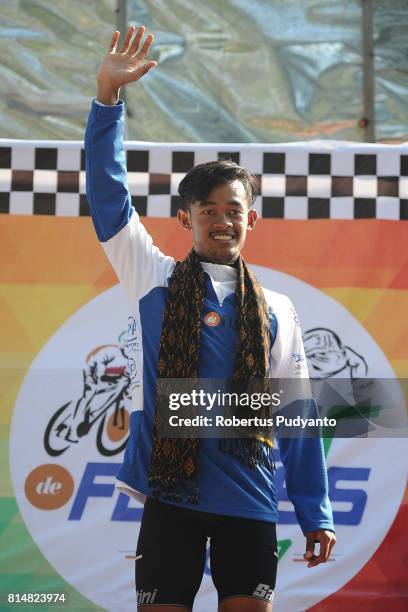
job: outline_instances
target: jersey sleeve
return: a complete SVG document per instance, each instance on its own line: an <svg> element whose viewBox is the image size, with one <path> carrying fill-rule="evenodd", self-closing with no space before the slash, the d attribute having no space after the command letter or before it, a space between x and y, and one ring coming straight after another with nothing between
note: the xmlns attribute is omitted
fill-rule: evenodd
<svg viewBox="0 0 408 612"><path fill-rule="evenodd" d="M320 529L334 530L332 511L328 495L328 485L327 472L322 437L303 436L300 429L298 437L287 437L276 435L281 458L284 468L286 486L288 497L293 504L298 522L304 534ZM273 376L282 379L300 378L308 384L309 378L300 325L296 312L290 300L286 297L279 311L277 337L272 350L272 370L275 364L275 372ZM301 417L310 418L318 418L318 409L315 400L311 397L297 400L293 412Z"/></svg>
<svg viewBox="0 0 408 612"><path fill-rule="evenodd" d="M124 147L124 104L122 100L115 106L105 106L98 104L94 99L89 117L85 135L86 192L92 218L97 236L110 262L130 299L139 299L155 286L165 286L174 265L174 259L164 255L153 243L152 239L141 222L138 214L132 205L127 180L126 161Z"/></svg>

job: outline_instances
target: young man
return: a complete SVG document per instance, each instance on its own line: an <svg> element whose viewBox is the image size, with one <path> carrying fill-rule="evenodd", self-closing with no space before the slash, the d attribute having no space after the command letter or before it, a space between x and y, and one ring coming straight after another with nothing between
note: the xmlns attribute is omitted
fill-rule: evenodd
<svg viewBox="0 0 408 612"><path fill-rule="evenodd" d="M254 199L254 176L232 162L213 162L192 168L178 188L184 204L177 217L183 229L192 232L193 248L184 261L177 263L154 246L132 205L127 186L123 141L124 105L119 99L120 86L142 78L157 62L144 62L154 37L149 34L142 45L144 28L130 27L120 50L116 49L120 32L116 32L98 73L98 98L93 103L86 134L87 193L96 233L129 298L131 309L128 344L133 411L130 418L130 438L118 477L119 487L130 495L146 497L137 550L136 579L139 611L164 612L175 607L190 611L203 576L207 538L210 538L211 574L218 593L220 612L254 612L271 610L277 563L276 531L277 501L270 440L259 436L235 442L212 439L162 439L157 431L156 384L158 378L254 380L272 377L290 378L296 374L293 354L304 356L300 327L288 297L262 289L240 256L247 234L256 224L256 211L251 207ZM279 441L288 492L307 542L305 556L309 568L327 561L335 542L331 510L327 495L327 477L321 439L285 439ZM315 542L321 543L319 555L314 554ZM307 377L306 365L299 375Z"/></svg>

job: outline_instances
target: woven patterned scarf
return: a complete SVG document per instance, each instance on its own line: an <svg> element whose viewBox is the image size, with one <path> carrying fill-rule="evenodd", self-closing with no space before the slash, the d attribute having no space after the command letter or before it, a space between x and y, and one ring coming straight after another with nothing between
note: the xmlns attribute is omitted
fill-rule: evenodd
<svg viewBox="0 0 408 612"><path fill-rule="evenodd" d="M198 379L198 360L200 339L201 317L205 295L205 275L196 252L192 249L184 261L177 262L170 280L161 333L157 371L157 379ZM269 311L261 287L240 256L237 262L238 276L236 291L238 313L237 324L237 350L232 379L245 389L254 378L263 383L268 377L270 342ZM159 419L169 417L158 409L156 399L156 412L153 433L149 483L155 497L169 500L196 503L198 498L197 477L199 466L199 439L164 438L157 436ZM269 454L272 444L271 439L258 435L253 437L220 439L220 450L231 454L242 460L252 468L261 463L271 466ZM249 407L244 408L236 406L238 416L255 416ZM181 488L182 483L189 494L183 496ZM268 453L263 452L266 446Z"/></svg>

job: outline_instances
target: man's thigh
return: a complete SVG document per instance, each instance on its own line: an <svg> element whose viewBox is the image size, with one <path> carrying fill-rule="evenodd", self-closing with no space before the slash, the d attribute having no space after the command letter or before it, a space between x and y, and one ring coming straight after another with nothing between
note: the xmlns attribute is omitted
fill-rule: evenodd
<svg viewBox="0 0 408 612"><path fill-rule="evenodd" d="M225 602L224 608L228 610L227 601L233 598L244 598L248 597L266 602L272 602L275 587L278 555L275 523L231 517L216 530L212 536L210 546L211 574L218 593L219 603ZM261 609L256 607L255 601L253 609Z"/></svg>
<svg viewBox="0 0 408 612"><path fill-rule="evenodd" d="M135 574L138 605L175 605L192 607L195 596L200 586L204 570L206 549L206 535L194 519L194 511L192 511L148 498L145 505L139 536L136 555L143 555L136 563Z"/></svg>

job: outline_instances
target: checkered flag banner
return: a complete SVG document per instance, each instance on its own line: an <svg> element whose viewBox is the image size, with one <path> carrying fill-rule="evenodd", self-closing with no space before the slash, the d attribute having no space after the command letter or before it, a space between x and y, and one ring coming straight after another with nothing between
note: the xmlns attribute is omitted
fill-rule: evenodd
<svg viewBox="0 0 408 612"><path fill-rule="evenodd" d="M338 141L314 141L272 145L252 144L187 144L130 142L126 144L129 188L134 206L141 216L160 217L175 216L180 204L177 187L184 174L194 165L219 158L231 159L253 172L258 178L258 193L254 205L260 217L292 219L369 219L408 220L408 145L384 145L353 143ZM88 216L89 211L86 199L84 150L81 142L0 140L0 212L4 214L27 215Z"/></svg>

